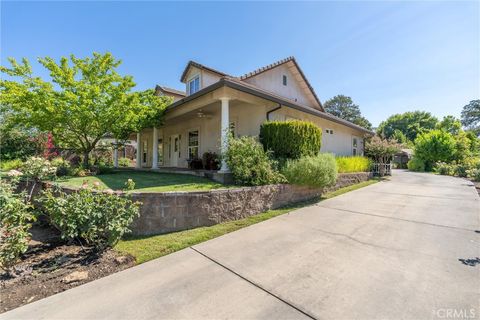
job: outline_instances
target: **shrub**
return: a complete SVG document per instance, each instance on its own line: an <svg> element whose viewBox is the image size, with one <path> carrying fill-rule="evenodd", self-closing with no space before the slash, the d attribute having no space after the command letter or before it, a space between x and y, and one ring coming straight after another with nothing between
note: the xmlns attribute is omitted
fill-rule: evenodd
<svg viewBox="0 0 480 320"><path fill-rule="evenodd" d="M1 178L0 183L0 268L7 270L13 265L28 248L28 242L31 235L29 231L32 222L35 218L31 211L31 206L26 200L26 193L14 193L17 186L17 180L13 177L10 181Z"/></svg>
<svg viewBox="0 0 480 320"><path fill-rule="evenodd" d="M136 185L133 179L129 179L125 182L124 186L125 184L125 189L126 191L130 191L135 189L135 185Z"/></svg>
<svg viewBox="0 0 480 320"><path fill-rule="evenodd" d="M375 136L365 143L365 154L369 157L373 159L376 163L385 164L390 162L395 154L401 150L401 145L396 142L396 140L391 140L383 139L378 136Z"/></svg>
<svg viewBox="0 0 480 320"><path fill-rule="evenodd" d="M316 155L320 152L322 137L322 130L313 123L304 121L295 120L293 121L278 121L266 122L260 126L260 141L266 150L272 151L275 158L296 159L305 156L312 156Z"/></svg>
<svg viewBox="0 0 480 320"><path fill-rule="evenodd" d="M369 158L361 156L352 156L350 157L337 157L335 158L337 165L338 171L339 173L358 172L365 172L370 171L373 162Z"/></svg>
<svg viewBox="0 0 480 320"><path fill-rule="evenodd" d="M61 157L59 157L52 159L50 162L52 166L56 167L56 175L59 176L63 176L70 175L71 173L71 166L69 162Z"/></svg>
<svg viewBox="0 0 480 320"><path fill-rule="evenodd" d="M454 173L454 167L453 165L442 162L437 162L435 165L435 170L438 174L443 175L453 175Z"/></svg>
<svg viewBox="0 0 480 320"><path fill-rule="evenodd" d="M42 204L44 211L49 218L51 223L61 232L62 239L70 241L82 239L89 245L91 245L98 249L104 249L115 245L125 233L130 232L129 227L135 217L139 216L139 209L140 203L134 202L126 196L122 196L115 194L110 188L104 192L89 189L85 184L80 190L69 194L64 193L60 190L54 191L50 188L44 191L40 200Z"/></svg>
<svg viewBox="0 0 480 320"><path fill-rule="evenodd" d="M130 167L131 164L131 160L127 158L123 157L118 159L118 165L121 167Z"/></svg>
<svg viewBox="0 0 480 320"><path fill-rule="evenodd" d="M450 133L440 130L433 130L418 136L415 140L415 156L422 160L425 164L425 168L427 171L431 171L435 162L439 161L448 163L454 159L456 150L456 142L454 138Z"/></svg>
<svg viewBox="0 0 480 320"><path fill-rule="evenodd" d="M410 171L424 172L425 170L425 164L423 160L415 156L410 160L408 161L407 166Z"/></svg>
<svg viewBox="0 0 480 320"><path fill-rule="evenodd" d="M467 171L471 169L470 168L469 164L465 163L456 163L458 164L454 164L454 175L460 177L467 177L468 175Z"/></svg>
<svg viewBox="0 0 480 320"><path fill-rule="evenodd" d="M13 160L2 160L0 164L1 169L5 171L8 171L14 169L18 169L22 167L23 163L21 159L15 159Z"/></svg>
<svg viewBox="0 0 480 320"><path fill-rule="evenodd" d="M235 138L229 137L229 146L225 155L225 159L232 173L234 181L238 184L255 185L262 185L276 183L284 182L284 177L274 169L275 164L273 160L270 159L268 152L264 151L263 146L252 137L247 137Z"/></svg>
<svg viewBox="0 0 480 320"><path fill-rule="evenodd" d="M480 180L480 169L478 169L474 168L467 171L468 177L473 179L475 181L479 182Z"/></svg>
<svg viewBox="0 0 480 320"><path fill-rule="evenodd" d="M336 182L337 174L337 166L335 158L332 154L320 154L316 156L303 157L295 160L288 160L282 171L283 175L285 176L289 183L308 186L311 187L317 187L321 188L332 185Z"/></svg>
<svg viewBox="0 0 480 320"><path fill-rule="evenodd" d="M50 179L55 177L56 169L50 162L50 161L40 157L31 157L23 164L22 169L23 174L27 177L36 180L41 180Z"/></svg>

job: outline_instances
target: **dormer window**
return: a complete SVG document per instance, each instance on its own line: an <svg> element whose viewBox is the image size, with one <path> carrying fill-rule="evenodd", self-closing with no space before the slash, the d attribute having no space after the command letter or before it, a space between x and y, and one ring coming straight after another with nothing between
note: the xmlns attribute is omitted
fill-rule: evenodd
<svg viewBox="0 0 480 320"><path fill-rule="evenodd" d="M285 75L283 75L283 79L282 82L283 80L283 85L286 86L287 86L287 76Z"/></svg>
<svg viewBox="0 0 480 320"><path fill-rule="evenodd" d="M196 93L200 88L200 78L201 77L197 76L193 78L188 82L187 88L188 92L189 95Z"/></svg>

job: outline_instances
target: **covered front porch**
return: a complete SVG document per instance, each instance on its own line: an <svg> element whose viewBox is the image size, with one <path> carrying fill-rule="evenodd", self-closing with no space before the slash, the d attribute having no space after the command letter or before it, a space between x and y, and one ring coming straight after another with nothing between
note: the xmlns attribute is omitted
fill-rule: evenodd
<svg viewBox="0 0 480 320"><path fill-rule="evenodd" d="M252 135L258 135L260 126L266 120L266 112L276 106L273 102L255 97L229 88L221 88L180 105L167 109L164 124L158 128L147 128L135 134L130 138L137 140L136 169L171 170L183 171L188 174L205 175L206 170L187 171L191 162L201 160L206 153L214 153L219 156L227 146L226 138L229 131L235 136ZM221 162L218 171L223 172L229 172L226 162Z"/></svg>

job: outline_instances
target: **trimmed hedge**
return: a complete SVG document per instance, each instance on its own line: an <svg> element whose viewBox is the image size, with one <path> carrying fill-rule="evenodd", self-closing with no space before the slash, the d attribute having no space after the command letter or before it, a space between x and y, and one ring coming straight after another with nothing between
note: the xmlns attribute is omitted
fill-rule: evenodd
<svg viewBox="0 0 480 320"><path fill-rule="evenodd" d="M260 141L266 150L272 151L275 158L284 159L297 159L308 156L316 156L320 152L322 137L322 130L314 124L310 122L297 120L291 121L273 121L263 123L260 128Z"/></svg>

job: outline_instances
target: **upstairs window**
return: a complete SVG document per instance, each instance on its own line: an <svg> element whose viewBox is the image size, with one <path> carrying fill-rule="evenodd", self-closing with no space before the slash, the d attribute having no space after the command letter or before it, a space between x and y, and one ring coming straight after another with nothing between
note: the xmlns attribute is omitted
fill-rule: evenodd
<svg viewBox="0 0 480 320"><path fill-rule="evenodd" d="M282 81L284 86L287 86L287 76L285 75L283 75L283 77Z"/></svg>
<svg viewBox="0 0 480 320"><path fill-rule="evenodd" d="M324 131L328 134L333 134L333 129L327 129Z"/></svg>
<svg viewBox="0 0 480 320"><path fill-rule="evenodd" d="M187 87L189 95L196 93L200 88L200 81L199 76L196 76L188 82L188 87Z"/></svg>

